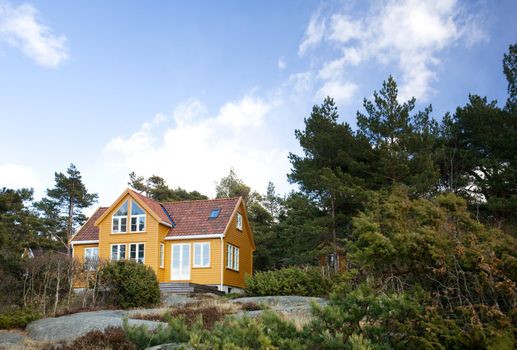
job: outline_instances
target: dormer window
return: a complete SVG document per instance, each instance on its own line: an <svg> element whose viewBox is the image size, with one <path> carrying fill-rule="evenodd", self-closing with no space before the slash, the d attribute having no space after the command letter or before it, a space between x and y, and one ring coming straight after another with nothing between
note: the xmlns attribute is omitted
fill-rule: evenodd
<svg viewBox="0 0 517 350"><path fill-rule="evenodd" d="M128 201L127 201L122 204L122 205L115 213L112 218L112 232L117 233L123 233L127 232L127 223L128 205Z"/></svg>
<svg viewBox="0 0 517 350"><path fill-rule="evenodd" d="M145 227L146 217L145 211L134 201L132 201L131 210L131 232L141 232L145 231Z"/></svg>

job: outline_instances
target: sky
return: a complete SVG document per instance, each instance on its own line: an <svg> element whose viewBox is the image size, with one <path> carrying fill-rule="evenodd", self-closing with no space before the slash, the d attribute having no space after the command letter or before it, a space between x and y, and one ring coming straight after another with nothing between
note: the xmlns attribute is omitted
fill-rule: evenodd
<svg viewBox="0 0 517 350"><path fill-rule="evenodd" d="M303 127L313 105L322 103L325 96L333 96L339 108L340 120L355 126L356 111L361 111L363 99L371 97L391 73L398 82L401 102L415 96L418 110L432 104L434 118L440 120L445 113L465 104L469 93L481 95L505 103L507 86L502 70L501 60L509 45L517 42L517 2L513 0L457 1L453 0L339 1L290 0L278 1L8 1L0 0L0 187L32 187L38 199L54 184L54 172L65 172L70 163L76 164L89 191L99 193L99 205L110 205L127 186L129 171L145 176L160 175L170 186L199 191L211 197L215 196L215 184L233 168L239 177L254 190L264 194L270 180L281 194L293 189L286 176L290 171L289 152L302 153L293 131Z"/></svg>

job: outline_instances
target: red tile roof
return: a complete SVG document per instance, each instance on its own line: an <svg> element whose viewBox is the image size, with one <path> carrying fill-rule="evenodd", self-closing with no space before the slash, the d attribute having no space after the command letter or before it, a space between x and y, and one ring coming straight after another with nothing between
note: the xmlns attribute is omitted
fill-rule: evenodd
<svg viewBox="0 0 517 350"><path fill-rule="evenodd" d="M182 236L188 236L212 234L223 234L223 233L240 198L226 198L206 200L167 202L161 203L134 192L147 206L165 222L170 223L170 219L161 207L163 206L174 222L174 226L168 232L167 237ZM98 227L94 226L95 221L109 208L100 207L92 216L80 230L72 241L98 240ZM219 216L213 219L209 219L211 212L215 209L220 209Z"/></svg>
<svg viewBox="0 0 517 350"><path fill-rule="evenodd" d="M222 199L202 200L188 201L168 202L162 203L174 221L175 226L169 230L167 237L180 236L202 235L211 234L223 234L223 233L240 198L220 198ZM219 216L213 219L208 219L213 209L220 209Z"/></svg>
<svg viewBox="0 0 517 350"><path fill-rule="evenodd" d="M93 224L97 221L96 220L109 208L105 207L99 207L97 210L87 221L79 230L77 234L73 237L72 241L81 241L98 240L98 235L99 231L98 227Z"/></svg>
<svg viewBox="0 0 517 350"><path fill-rule="evenodd" d="M162 208L159 202L145 196L135 191L130 190L156 214L164 221L170 224L171 223L169 218Z"/></svg>

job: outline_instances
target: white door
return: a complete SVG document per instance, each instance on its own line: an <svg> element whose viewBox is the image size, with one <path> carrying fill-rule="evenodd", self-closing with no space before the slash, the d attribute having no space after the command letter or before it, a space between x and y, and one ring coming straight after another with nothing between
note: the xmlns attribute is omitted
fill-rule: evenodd
<svg viewBox="0 0 517 350"><path fill-rule="evenodd" d="M172 244L171 265L171 280L190 280L190 244Z"/></svg>

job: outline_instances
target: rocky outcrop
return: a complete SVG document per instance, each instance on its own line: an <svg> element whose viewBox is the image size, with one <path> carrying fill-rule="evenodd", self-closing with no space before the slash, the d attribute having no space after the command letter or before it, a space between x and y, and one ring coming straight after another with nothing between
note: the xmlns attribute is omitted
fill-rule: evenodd
<svg viewBox="0 0 517 350"><path fill-rule="evenodd" d="M26 331L29 338L36 341L56 342L73 340L93 330L102 330L111 326L118 327L122 326L124 318L128 316L128 311L96 311L94 312L84 312L53 318L46 318L32 322L27 326ZM160 325L166 326L166 323L134 319L128 319L129 325L144 325L150 329L154 329Z"/></svg>

